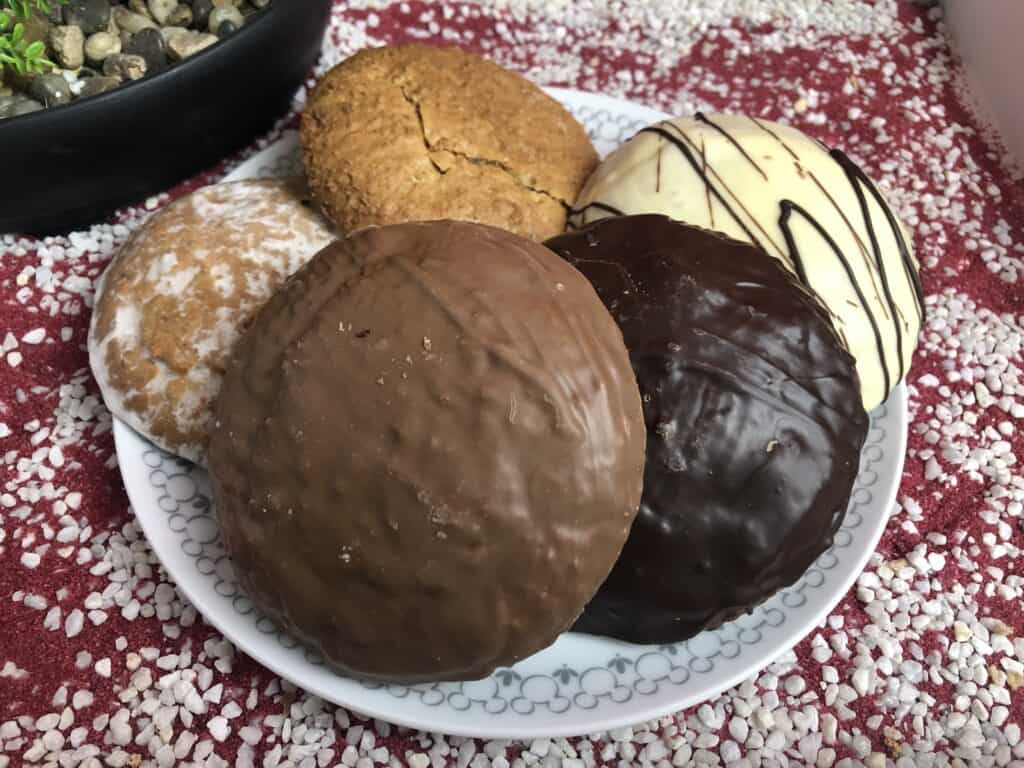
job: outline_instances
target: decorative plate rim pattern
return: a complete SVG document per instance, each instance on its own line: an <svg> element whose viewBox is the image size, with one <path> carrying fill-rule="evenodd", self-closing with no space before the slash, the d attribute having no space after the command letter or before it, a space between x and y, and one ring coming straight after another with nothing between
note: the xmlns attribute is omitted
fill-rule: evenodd
<svg viewBox="0 0 1024 768"><path fill-rule="evenodd" d="M593 636L566 634L551 647L509 669L501 669L482 681L401 686L348 680L333 673L316 656L257 612L235 583L230 561L221 547L204 471L153 446L117 418L114 433L125 484L141 525L168 572L207 620L238 646L271 669L316 694L362 713L420 729L477 737L506 738L577 735L648 720L717 695L785 652L823 619L855 581L880 537L899 483L906 442L906 391L902 384L874 414L849 510L832 547L792 586L781 591L749 614L681 644L641 647ZM606 97L550 88L586 126L602 155L643 126L665 115ZM302 172L293 131L239 167L227 180Z"/></svg>

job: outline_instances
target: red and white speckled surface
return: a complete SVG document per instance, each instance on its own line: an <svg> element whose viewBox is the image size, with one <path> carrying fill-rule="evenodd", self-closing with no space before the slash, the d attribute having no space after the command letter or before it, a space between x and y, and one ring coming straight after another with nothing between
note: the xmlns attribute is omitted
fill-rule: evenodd
<svg viewBox="0 0 1024 768"><path fill-rule="evenodd" d="M166 195L83 233L40 241L7 236L0 239L0 768L21 765L416 766L581 768L595 764L712 765L1024 766L1024 554L1024 478L1018 466L1024 417L1024 285L1024 191L962 101L962 80L937 7L880 0L634 0L493 0L483 3L362 2L338 2L325 60L330 63L365 45L419 39L462 45L485 53L541 82L610 93L676 113L702 108L743 111L789 122L850 152L883 185L913 234L931 314L909 381L911 399L910 449L897 509L868 569L828 622L772 668L712 702L657 722L578 739L512 744L444 738L361 721L279 681L218 637L173 588L136 528L118 474L108 416L88 372L85 341L94 282L116 246Z"/></svg>

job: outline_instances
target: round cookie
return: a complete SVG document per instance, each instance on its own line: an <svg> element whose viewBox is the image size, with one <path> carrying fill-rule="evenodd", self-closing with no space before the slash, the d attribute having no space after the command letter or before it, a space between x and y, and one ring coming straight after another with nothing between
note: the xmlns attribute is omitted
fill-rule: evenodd
<svg viewBox="0 0 1024 768"><path fill-rule="evenodd" d="M476 55L458 49L411 45L361 50L325 75L311 96L302 121L303 156L312 191L337 226L346 233L365 226L438 219L459 219L493 225L538 241L564 231L567 210L599 160L581 125L556 101L526 79Z"/></svg>
<svg viewBox="0 0 1024 768"><path fill-rule="evenodd" d="M643 496L637 519L615 568L577 624L575 629L636 642L677 642L740 615L796 580L829 545L845 514L869 421L861 405L855 366L818 302L777 262L755 247L657 215L610 218L546 243L587 275L621 327L643 398L648 441Z"/></svg>
<svg viewBox="0 0 1024 768"><path fill-rule="evenodd" d="M366 228L324 250L268 303L238 346L218 401L209 457L217 514L235 569L255 603L343 672L367 678L405 682L478 678L546 647L571 625L612 567L635 516L641 493L645 435L640 399L621 333L585 278L543 246L489 226L445 221Z"/></svg>
<svg viewBox="0 0 1024 768"><path fill-rule="evenodd" d="M757 245L789 267L832 313L834 325L857 361L864 405L869 411L885 400L909 369L923 319L923 300L916 261L901 225L876 187L844 153L826 146L791 127L742 115L698 115L667 121L645 128L603 162L579 196L571 223L575 227L609 215L660 213L690 224L716 230Z"/></svg>
<svg viewBox="0 0 1024 768"><path fill-rule="evenodd" d="M109 410L162 448L202 465L204 461L212 408L232 345L260 306L285 279L334 238L323 218L310 206L301 180L264 179L221 184L202 188L170 204L133 234L106 269L98 288L88 343L91 367Z"/></svg>

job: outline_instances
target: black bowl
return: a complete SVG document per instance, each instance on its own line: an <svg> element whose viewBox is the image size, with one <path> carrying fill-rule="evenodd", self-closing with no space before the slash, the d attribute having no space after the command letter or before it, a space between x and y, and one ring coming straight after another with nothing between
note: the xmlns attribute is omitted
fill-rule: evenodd
<svg viewBox="0 0 1024 768"><path fill-rule="evenodd" d="M5 182L0 193L0 232L53 234L97 223L121 205L137 203L208 167L252 141L286 112L296 91L317 61L333 0L277 0L229 38L197 54L165 72L82 101L0 121L0 164Z"/></svg>

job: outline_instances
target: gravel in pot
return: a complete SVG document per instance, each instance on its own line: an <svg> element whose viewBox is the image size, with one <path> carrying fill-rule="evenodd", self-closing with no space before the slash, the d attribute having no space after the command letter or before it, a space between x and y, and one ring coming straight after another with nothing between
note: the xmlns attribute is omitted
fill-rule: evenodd
<svg viewBox="0 0 1024 768"><path fill-rule="evenodd" d="M0 0L0 120L73 102L113 90L120 85L158 74L239 31L256 14L269 6L270 0L45 0Z"/></svg>

